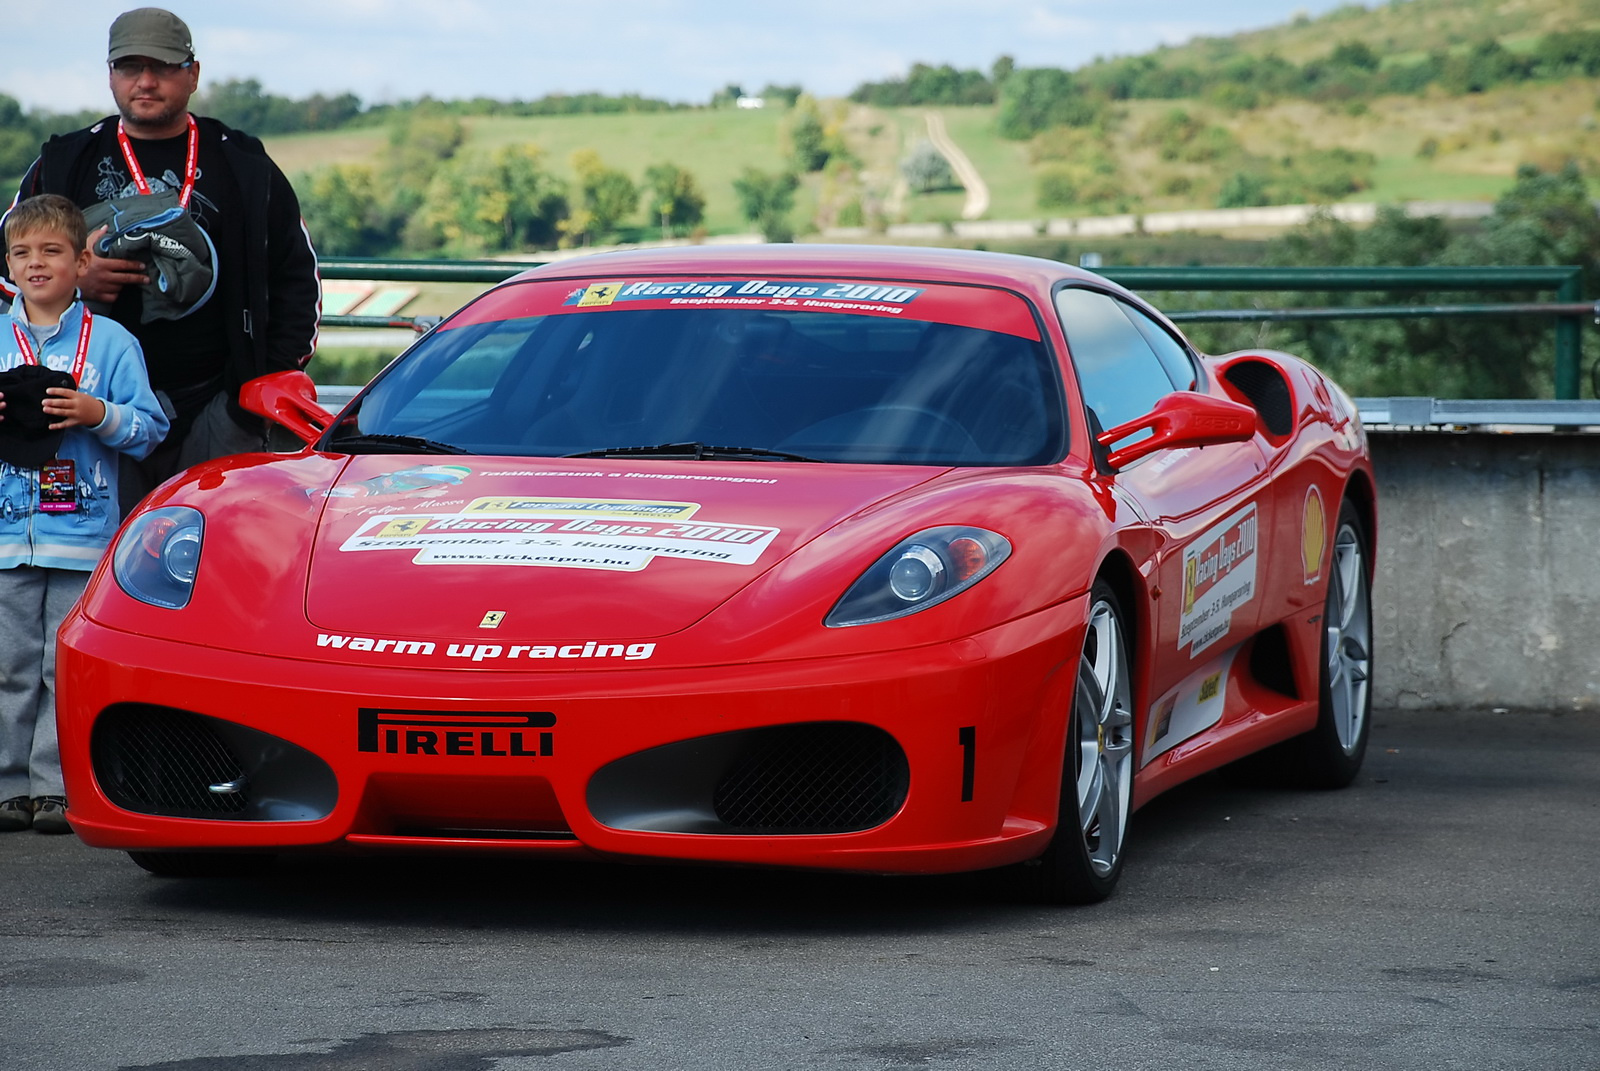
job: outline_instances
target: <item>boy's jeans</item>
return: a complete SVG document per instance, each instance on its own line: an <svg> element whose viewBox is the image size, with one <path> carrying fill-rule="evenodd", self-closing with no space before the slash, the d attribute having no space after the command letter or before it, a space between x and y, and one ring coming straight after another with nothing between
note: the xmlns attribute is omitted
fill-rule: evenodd
<svg viewBox="0 0 1600 1071"><path fill-rule="evenodd" d="M0 571L0 801L19 796L65 796L58 746L55 711L56 631L86 586L90 571L20 566Z"/></svg>

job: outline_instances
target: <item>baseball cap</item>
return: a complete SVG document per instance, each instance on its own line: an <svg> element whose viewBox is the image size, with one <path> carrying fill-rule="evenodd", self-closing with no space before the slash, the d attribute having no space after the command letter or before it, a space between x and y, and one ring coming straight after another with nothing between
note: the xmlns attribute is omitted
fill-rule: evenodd
<svg viewBox="0 0 1600 1071"><path fill-rule="evenodd" d="M159 8L147 7L132 10L119 15L111 25L109 33L108 63L129 56L144 56L167 63L179 64L192 59L194 52L190 30L184 22L171 12Z"/></svg>
<svg viewBox="0 0 1600 1071"><path fill-rule="evenodd" d="M54 458L65 429L51 430L48 426L55 418L44 413L42 405L49 387L77 388L72 374L38 365L23 364L0 373L0 392L6 400L5 420L0 420L0 460L20 467L37 468Z"/></svg>

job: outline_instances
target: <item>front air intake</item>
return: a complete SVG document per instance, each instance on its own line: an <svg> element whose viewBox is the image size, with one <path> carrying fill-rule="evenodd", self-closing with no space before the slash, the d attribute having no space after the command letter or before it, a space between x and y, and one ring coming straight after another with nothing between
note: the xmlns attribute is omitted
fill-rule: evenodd
<svg viewBox="0 0 1600 1071"><path fill-rule="evenodd" d="M604 825L623 830L721 835L808 835L853 833L875 828L895 818L909 796L910 767L903 749L889 733L875 726L849 722L816 722L754 728L681 740L621 758L599 769L589 783L587 799L592 815Z"/></svg>
<svg viewBox="0 0 1600 1071"><path fill-rule="evenodd" d="M888 734L872 726L847 723L782 726L751 733L748 743L716 785L712 805L719 819L733 828L777 832L848 832L868 829L886 822L899 808L906 795L909 774L903 753Z"/></svg>
<svg viewBox="0 0 1600 1071"><path fill-rule="evenodd" d="M328 816L337 804L338 784L330 766L318 756L289 740L228 720L152 704L124 703L107 707L96 720L90 738L90 756L95 779L109 801L123 810L154 816L240 821L310 821Z"/></svg>
<svg viewBox="0 0 1600 1071"><path fill-rule="evenodd" d="M119 807L141 813L182 817L221 817L239 814L249 806L249 788L242 763L217 732L209 719L182 710L131 704L109 709L97 721L91 743L91 756L97 780L109 799Z"/></svg>

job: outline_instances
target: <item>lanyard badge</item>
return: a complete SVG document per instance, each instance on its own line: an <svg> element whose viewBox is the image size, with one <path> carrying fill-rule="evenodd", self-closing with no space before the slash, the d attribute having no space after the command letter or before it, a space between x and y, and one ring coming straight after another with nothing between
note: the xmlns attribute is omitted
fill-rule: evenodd
<svg viewBox="0 0 1600 1071"><path fill-rule="evenodd" d="M78 507L75 462L70 459L58 459L45 463L40 469L40 497L39 508L42 513L75 512Z"/></svg>
<svg viewBox="0 0 1600 1071"><path fill-rule="evenodd" d="M54 459L40 466L40 490L39 511L47 513L75 512L78 508L78 494L75 463L72 459ZM81 383L92 333L92 315L84 309L71 375L75 384ZM36 366L41 363L27 334L14 322L13 329L23 363Z"/></svg>

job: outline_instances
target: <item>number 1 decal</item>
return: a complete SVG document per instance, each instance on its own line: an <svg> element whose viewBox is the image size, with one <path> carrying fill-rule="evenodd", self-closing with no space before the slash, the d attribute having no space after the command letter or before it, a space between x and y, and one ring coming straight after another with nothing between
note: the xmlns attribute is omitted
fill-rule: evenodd
<svg viewBox="0 0 1600 1071"><path fill-rule="evenodd" d="M962 777L961 802L971 802L973 798L975 773L975 726L966 726L959 729L959 743L962 750Z"/></svg>

